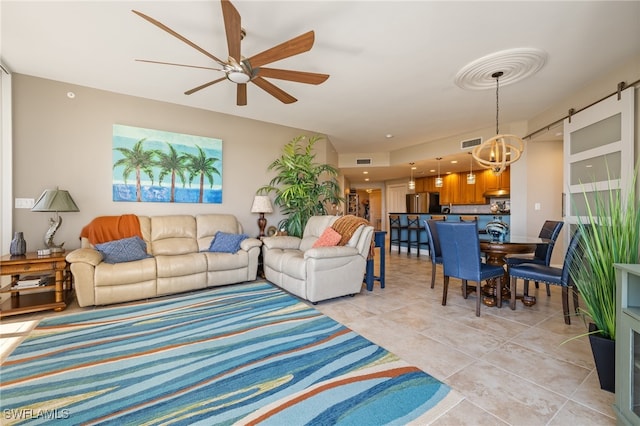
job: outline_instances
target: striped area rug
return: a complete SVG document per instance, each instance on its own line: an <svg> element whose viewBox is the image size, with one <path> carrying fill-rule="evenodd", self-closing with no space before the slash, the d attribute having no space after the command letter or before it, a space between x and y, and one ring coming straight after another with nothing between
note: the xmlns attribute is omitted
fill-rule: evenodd
<svg viewBox="0 0 640 426"><path fill-rule="evenodd" d="M57 316L43 320L1 365L0 397L4 424L46 423L55 418L62 424L115 424L119 425L192 424L210 425L215 424L330 425L427 424L460 401L460 397L444 384L269 283L258 282L229 286L160 300Z"/></svg>

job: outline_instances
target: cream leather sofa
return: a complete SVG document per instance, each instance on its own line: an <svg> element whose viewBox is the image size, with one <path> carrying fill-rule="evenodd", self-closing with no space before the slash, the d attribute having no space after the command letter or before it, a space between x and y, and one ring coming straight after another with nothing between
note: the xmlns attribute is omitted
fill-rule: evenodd
<svg viewBox="0 0 640 426"><path fill-rule="evenodd" d="M211 241L217 231L233 234L242 234L242 226L232 214L207 214L203 215L139 216L140 229L147 246L147 253L152 257L129 262L112 264L103 262L102 254L98 251L84 237L80 248L69 253L66 257L73 275L76 294L79 306L102 305L137 300L217 286L255 280L261 243L257 238L248 238L243 240L237 253L208 252Z"/></svg>
<svg viewBox="0 0 640 426"><path fill-rule="evenodd" d="M374 230L372 226L360 225L345 246L312 247L327 227L331 226L339 216L313 216L307 223L302 238L287 236L264 237L262 246L263 264L266 279L291 293L312 303L341 296L357 294L361 291L366 265Z"/></svg>

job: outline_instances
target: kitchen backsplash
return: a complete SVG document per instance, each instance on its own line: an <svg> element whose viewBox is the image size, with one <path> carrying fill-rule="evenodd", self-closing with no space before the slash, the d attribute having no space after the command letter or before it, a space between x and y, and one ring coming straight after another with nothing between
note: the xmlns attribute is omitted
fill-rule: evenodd
<svg viewBox="0 0 640 426"><path fill-rule="evenodd" d="M510 199L500 198L491 198L489 204L461 205L443 205L442 208L450 208L450 214L460 214L483 213L488 214L492 213L491 210L491 205L496 203L500 206L504 206L504 210L510 211Z"/></svg>

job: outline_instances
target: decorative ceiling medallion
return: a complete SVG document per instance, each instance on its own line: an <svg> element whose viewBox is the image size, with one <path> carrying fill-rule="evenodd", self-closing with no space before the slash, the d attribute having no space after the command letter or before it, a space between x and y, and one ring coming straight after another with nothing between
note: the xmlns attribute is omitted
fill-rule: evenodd
<svg viewBox="0 0 640 426"><path fill-rule="evenodd" d="M495 89L495 77L491 76L497 71L501 71L505 74L499 79L502 86L508 85L525 79L539 71L546 63L547 55L544 51L534 48L514 48L493 53L476 60L466 65L457 73L454 82L460 87L464 89L475 90Z"/></svg>

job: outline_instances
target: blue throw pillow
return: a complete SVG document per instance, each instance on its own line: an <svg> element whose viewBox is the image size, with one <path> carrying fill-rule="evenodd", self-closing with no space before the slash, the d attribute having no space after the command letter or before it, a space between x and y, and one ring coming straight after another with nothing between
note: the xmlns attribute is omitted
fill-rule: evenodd
<svg viewBox="0 0 640 426"><path fill-rule="evenodd" d="M214 252L235 253L240 249L240 243L249 236L245 234L233 234L217 231L210 245L209 250L210 252Z"/></svg>
<svg viewBox="0 0 640 426"><path fill-rule="evenodd" d="M103 262L113 264L139 260L151 257L146 251L146 244L139 236L117 240L95 245L96 249L103 255Z"/></svg>

